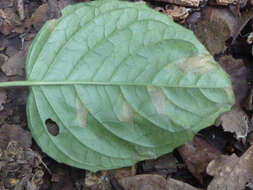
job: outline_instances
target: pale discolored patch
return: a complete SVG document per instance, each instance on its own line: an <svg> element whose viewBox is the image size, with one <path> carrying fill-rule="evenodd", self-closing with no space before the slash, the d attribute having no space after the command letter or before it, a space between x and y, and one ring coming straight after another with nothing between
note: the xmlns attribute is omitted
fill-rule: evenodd
<svg viewBox="0 0 253 190"><path fill-rule="evenodd" d="M224 88L225 93L226 93L228 98L230 98L229 101L233 103L235 101L234 98L234 93L232 88Z"/></svg>
<svg viewBox="0 0 253 190"><path fill-rule="evenodd" d="M178 65L181 70L185 72L197 72L202 74L205 73L209 72L211 70L216 68L216 66L215 62L212 57L213 56L207 55L202 55L200 56L189 57L184 59L183 59L178 62Z"/></svg>
<svg viewBox="0 0 253 190"><path fill-rule="evenodd" d="M52 32L56 27L56 21L57 20L53 19L49 21L49 30Z"/></svg>
<svg viewBox="0 0 253 190"><path fill-rule="evenodd" d="M129 105L125 100L121 99L120 101L122 105L121 108L121 110L119 110L116 112L115 112L119 120L123 122L128 122L133 123L133 111L131 107Z"/></svg>
<svg viewBox="0 0 253 190"><path fill-rule="evenodd" d="M147 89L150 96L152 100L152 102L158 113L163 115L167 115L166 108L166 104L170 103L169 102L166 98L161 89L159 88L157 88L149 86L148 85Z"/></svg>
<svg viewBox="0 0 253 190"><path fill-rule="evenodd" d="M86 106L80 101L81 100L77 98L76 101L76 112L77 120L79 124L80 127L85 128L87 123L87 119L88 113Z"/></svg>

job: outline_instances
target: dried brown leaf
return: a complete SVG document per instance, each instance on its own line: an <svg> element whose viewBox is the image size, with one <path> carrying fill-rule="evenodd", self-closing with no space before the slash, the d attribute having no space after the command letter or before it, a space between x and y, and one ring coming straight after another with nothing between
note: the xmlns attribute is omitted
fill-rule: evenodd
<svg viewBox="0 0 253 190"><path fill-rule="evenodd" d="M145 160L143 163L142 167L144 172L146 173L153 174L157 174L161 175L165 177L168 175L173 173L177 171L177 168L179 164L177 159L174 157L172 153L169 153L162 156L157 159L151 160Z"/></svg>
<svg viewBox="0 0 253 190"><path fill-rule="evenodd" d="M173 179L169 179L167 180L163 177L159 175L136 175L136 176L124 178L120 180L120 183L124 189L125 190L180 190L201 190L184 183Z"/></svg>
<svg viewBox="0 0 253 190"><path fill-rule="evenodd" d="M222 114L216 122L216 126L217 125L221 124L224 130L225 131L233 133L235 133L237 139L241 139L244 140L247 136L249 130L248 123L248 117L244 111L238 106L233 106L233 108L228 112Z"/></svg>
<svg viewBox="0 0 253 190"><path fill-rule="evenodd" d="M168 186L169 186L169 190L201 190L203 189L196 188L190 185L174 179L171 178L167 180Z"/></svg>
<svg viewBox="0 0 253 190"><path fill-rule="evenodd" d="M205 9L204 9L202 13L203 15L199 21L193 26L193 30L196 35L204 45L205 45L212 55L214 55L225 51L226 47L225 42L226 44L226 40L233 36L237 29L240 25L239 18L234 16L228 9L222 8L217 8L209 6Z"/></svg>
<svg viewBox="0 0 253 190"><path fill-rule="evenodd" d="M248 123L249 119L245 112L242 110L241 105L244 101L248 93L249 89L248 83L247 80L249 74L247 69L243 63L242 60L237 60L235 59L231 56L223 56L219 61L219 62L229 75L231 79L236 101L235 105L232 107L231 111L225 113L221 115L219 119L217 119L216 124L217 126L221 124L224 130L230 132L235 133L235 134L238 139L245 139L248 133Z"/></svg>
<svg viewBox="0 0 253 190"><path fill-rule="evenodd" d="M46 4L42 4L40 7L39 6L36 10L32 15L31 19L31 23L35 28L37 31L43 26L46 21L50 19L49 11L49 7L47 3L44 3Z"/></svg>
<svg viewBox="0 0 253 190"><path fill-rule="evenodd" d="M30 42L26 42L25 45L25 47L19 51L14 55L9 58L1 67L1 69L5 74L7 76L24 76L25 74L24 70L26 58L27 51L30 44Z"/></svg>
<svg viewBox="0 0 253 190"><path fill-rule="evenodd" d="M203 178L205 174L206 168L208 166L209 162L219 157L221 153L221 152L209 143L204 139L200 137L196 136L192 139L194 140L183 145L177 149L182 158L187 166L187 167L192 174L201 182L203 181Z"/></svg>
<svg viewBox="0 0 253 190"><path fill-rule="evenodd" d="M5 76L16 76L14 75L24 76L24 69L26 57L25 56L25 50L21 50L16 54L8 59L8 61L7 61L1 66L1 70L7 75Z"/></svg>
<svg viewBox="0 0 253 190"><path fill-rule="evenodd" d="M248 70L241 59L236 59L231 56L224 56L219 59L219 63L222 67L229 75L232 82L232 84L236 100L236 104L239 105L243 102L248 93L249 89L247 78L249 78L249 72Z"/></svg>
<svg viewBox="0 0 253 190"><path fill-rule="evenodd" d="M166 8L165 10L165 14L166 14L172 17L174 19L172 20L179 21L184 21L189 15L190 10L188 8L180 6L172 5L174 6L169 7L171 8Z"/></svg>
<svg viewBox="0 0 253 190"><path fill-rule="evenodd" d="M10 141L15 141L19 143L22 146L26 148L28 148L30 147L32 143L32 139L31 134L27 131L16 125L5 125L0 128L0 147L3 151L5 149Z"/></svg>
<svg viewBox="0 0 253 190"><path fill-rule="evenodd" d="M234 154L230 156L227 156L223 155L217 159L210 162L207 169L207 173L213 176L214 176L214 178L211 182L208 187L208 190L244 190L247 183L252 183L253 181L253 146L252 146L239 158Z"/></svg>

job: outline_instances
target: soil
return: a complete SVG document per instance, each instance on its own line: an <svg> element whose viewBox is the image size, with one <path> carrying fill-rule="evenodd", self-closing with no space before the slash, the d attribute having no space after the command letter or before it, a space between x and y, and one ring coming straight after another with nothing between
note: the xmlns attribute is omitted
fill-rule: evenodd
<svg viewBox="0 0 253 190"><path fill-rule="evenodd" d="M58 163L42 152L33 139L27 126L26 115L26 101L29 93L28 88L22 87L0 89L0 190L87 190L91 189L118 190L136 189L151 190L194 190L198 189L219 190L234 190L253 189L253 128L252 124L253 102L252 76L253 66L253 0L182 0L178 1L168 0L146 1L147 5L161 12L180 24L193 31L231 78L236 98L236 102L231 111L222 115L215 125L209 127L199 132L192 141L159 158L138 163L132 167L94 173ZM0 0L0 82L7 81L25 80L25 73L24 69L27 51L32 41L40 29L47 20L60 17L62 8L68 5L86 1L68 0Z"/></svg>

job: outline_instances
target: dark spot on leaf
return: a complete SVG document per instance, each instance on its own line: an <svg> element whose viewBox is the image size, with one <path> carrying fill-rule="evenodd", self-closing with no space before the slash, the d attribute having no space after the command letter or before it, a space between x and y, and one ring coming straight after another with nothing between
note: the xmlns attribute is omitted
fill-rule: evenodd
<svg viewBox="0 0 253 190"><path fill-rule="evenodd" d="M57 136L59 133L59 128L57 124L57 123L50 119L47 119L45 123L47 127L48 132L52 135L55 136Z"/></svg>

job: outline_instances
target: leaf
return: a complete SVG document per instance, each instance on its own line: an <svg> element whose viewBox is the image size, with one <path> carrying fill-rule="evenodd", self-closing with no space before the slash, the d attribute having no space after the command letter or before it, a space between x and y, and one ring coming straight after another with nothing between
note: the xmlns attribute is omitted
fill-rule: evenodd
<svg viewBox="0 0 253 190"><path fill-rule="evenodd" d="M203 189L196 188L190 185L174 179L170 178L167 179L167 180L163 177L159 175L155 175L145 174L143 175L138 175L124 178L119 181L125 190L140 190L138 189L144 190L148 190L152 189L159 190L178 190L176 189L185 190L201 190Z"/></svg>
<svg viewBox="0 0 253 190"><path fill-rule="evenodd" d="M191 142L188 142L178 148L177 149L182 159L186 165L188 170L192 173L193 176L197 179L203 184L203 179L206 175L206 169L209 163L213 160L217 158L221 155L221 152L216 147L211 144L204 138L197 136L195 136Z"/></svg>
<svg viewBox="0 0 253 190"><path fill-rule="evenodd" d="M88 3L82 3L67 7L63 11L63 15L60 19L47 22L43 27L32 44L28 56L26 65L27 83L17 82L15 84L31 86L27 106L28 123L33 136L44 152L59 162L80 168L85 168L92 171L111 169L132 165L141 160L154 158L171 151L176 147L188 141L201 129L213 124L215 120L221 113L230 109L234 101L230 81L227 75L213 59L192 32L174 23L170 18L155 11L140 3L121 2L116 0L101 0ZM51 135L46 126L48 120L55 122L59 128L59 134L55 136Z"/></svg>
<svg viewBox="0 0 253 190"><path fill-rule="evenodd" d="M210 162L207 168L207 173L212 176L214 176L213 180L211 182L208 186L207 190L234 190L232 189L240 190L244 190L246 186L253 183L253 168L252 164L253 160L253 146L250 146L248 150L240 157L237 157L236 153L229 156L227 155L222 155L218 158Z"/></svg>

